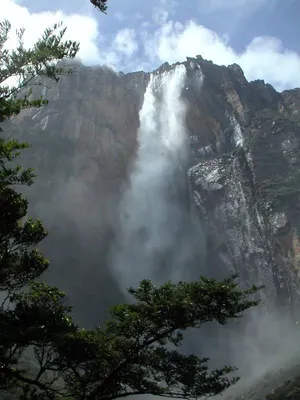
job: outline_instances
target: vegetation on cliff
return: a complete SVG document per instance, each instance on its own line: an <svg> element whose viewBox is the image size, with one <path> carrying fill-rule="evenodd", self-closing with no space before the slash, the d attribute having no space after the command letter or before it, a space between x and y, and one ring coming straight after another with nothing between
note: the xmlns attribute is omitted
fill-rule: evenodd
<svg viewBox="0 0 300 400"><path fill-rule="evenodd" d="M220 282L202 277L191 283L180 282L175 284L169 282L157 288L148 280L142 281L137 289L128 289L133 299L132 304L117 305L110 310L111 319L105 325L88 331L79 327L72 321L71 308L66 304L65 293L41 281L42 274L50 265L37 247L47 234L40 220L33 220L27 216L28 201L17 189L18 185L30 186L34 180L33 169L24 169L17 162L19 155L30 145L8 138L9 133L2 130L0 140L0 293L2 298L0 308L0 392L13 391L13 398L28 399L56 399L69 398L86 400L111 399L141 394L152 394L166 397L191 399L218 394L238 379L227 375L236 369L228 366L213 371L208 368L208 359L182 353L178 351L183 339L183 333L189 328L198 328L212 320L224 325L230 318L238 318L250 307L258 304L252 297L259 288L253 287L248 290L240 290L233 277ZM24 32L20 30L18 47L12 51L5 48L10 28L9 22L5 21L0 26L0 118L1 122L19 113L23 108L44 106L48 102L43 98L32 100L30 87L35 84L35 76L45 76L55 81L67 71L56 67L57 60L75 57L79 47L78 43L63 40L65 30L58 25L46 30L42 38L29 50L24 48L22 37Z"/></svg>

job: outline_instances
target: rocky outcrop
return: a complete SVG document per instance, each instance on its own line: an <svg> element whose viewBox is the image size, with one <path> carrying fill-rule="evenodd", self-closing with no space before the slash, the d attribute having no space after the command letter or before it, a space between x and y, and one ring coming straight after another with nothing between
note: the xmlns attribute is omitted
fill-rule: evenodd
<svg viewBox="0 0 300 400"><path fill-rule="evenodd" d="M243 283L266 284L269 301L293 310L299 302L300 286L300 212L299 204L300 176L300 89L295 89L279 93L271 86L261 81L248 82L238 65L218 66L198 56L186 60L187 80L183 96L187 104L186 123L190 147L190 162L186 172L190 187L191 198L197 208L207 236L206 265L213 277L238 271ZM30 141L33 145L30 156L37 168L39 179L33 197L34 211L42 217L51 229L47 249L56 267L55 280L64 285L73 299L78 299L78 292L83 293L78 302L85 300L90 306L92 293L112 299L117 293L111 290L113 284L108 271L107 251L114 235L115 210L128 174L128 169L137 149L136 136L139 123L138 114L149 77L147 73L116 74L108 69L77 66L71 76L64 78L43 93L51 100L48 106L39 110L27 110L11 121L10 130ZM155 73L160 73L174 67L165 62ZM68 279L69 273L77 284L70 289ZM90 227L85 231L85 224Z"/></svg>

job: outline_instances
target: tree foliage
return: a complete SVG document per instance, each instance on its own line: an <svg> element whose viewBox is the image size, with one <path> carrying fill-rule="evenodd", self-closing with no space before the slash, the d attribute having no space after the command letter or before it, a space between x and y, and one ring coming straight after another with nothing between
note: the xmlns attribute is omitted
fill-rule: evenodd
<svg viewBox="0 0 300 400"><path fill-rule="evenodd" d="M0 139L0 289L2 296L0 311L0 391L13 390L13 398L26 399L56 399L107 400L141 394L150 394L167 397L194 399L219 393L235 382L237 378L228 376L235 368L228 366L215 370L210 370L207 363L208 359L181 353L180 348L184 332L190 328L199 328L207 322L214 321L224 325L229 319L240 317L244 311L258 303L252 297L259 288L253 287L245 291L240 289L235 282L235 277L219 282L202 277L191 283L180 282L176 284L169 282L159 287L147 280L142 281L137 289L129 289L133 302L129 304L117 305L110 310L111 318L104 326L89 330L82 329L73 322L70 314L71 308L66 304L64 292L39 280L42 274L49 266L48 262L36 247L47 234L41 221L32 219L27 216L28 201L17 190L18 185L31 185L35 179L33 169L23 169L16 161L28 144L6 139L2 131ZM25 49L22 39L24 31L19 31L19 43L16 50L10 51L5 48L10 26L8 22L0 24L0 122L15 115L27 107L38 107L47 103L45 99L32 100L29 86L34 85L36 76L43 76L56 80L66 70L57 70L56 61L68 57L74 57L78 49L78 44L73 42L63 42L64 29L59 31L59 24L45 31L44 36L30 49ZM16 85L5 84L9 78L17 79Z"/></svg>
<svg viewBox="0 0 300 400"><path fill-rule="evenodd" d="M94 8L98 8L101 12L106 13L107 9L107 0L90 0L90 2L96 7Z"/></svg>
<svg viewBox="0 0 300 400"><path fill-rule="evenodd" d="M67 58L74 58L80 48L77 42L63 40L67 28L61 29L62 24L56 24L51 28L46 29L42 37L29 49L25 48L23 39L25 30L21 29L17 31L17 36L18 42L16 48L12 50L6 46L11 30L11 24L6 20L0 23L0 122L2 122L7 118L20 112L21 109L28 107L37 107L47 103L45 99L41 99L30 100L33 85L37 84L35 78L38 76L43 76L57 81L62 73L69 73L70 71L63 68L57 68L57 61ZM20 90L26 88L31 88L22 97L18 96Z"/></svg>
<svg viewBox="0 0 300 400"><path fill-rule="evenodd" d="M69 311L58 302L64 295L58 294L57 289L33 282L48 268L49 263L36 247L39 243L46 236L46 232L40 220L34 220L27 216L28 200L16 190L18 185L30 186L33 182L35 176L32 169L23 169L17 162L21 152L29 146L14 139L8 139L9 133L0 128L1 132L0 143L0 294L1 298L0 315L0 390L18 386L18 382L26 383L25 370L19 366L31 347L41 339L41 325L57 331L56 323L61 316L62 310ZM45 30L43 36L36 42L32 48L25 48L23 39L24 29L17 31L18 43L16 49L9 49L7 44L12 27L8 21L2 21L0 25L0 123L19 113L22 109L30 107L39 107L48 103L44 98L35 99L31 97L32 89L37 82L36 77L41 76L57 81L61 74L70 73L67 69L57 68L57 61L67 58L74 58L79 48L78 43L63 40L66 29L59 23ZM20 294L20 289L26 289L27 293ZM53 325L50 316L53 315Z"/></svg>
<svg viewBox="0 0 300 400"><path fill-rule="evenodd" d="M0 290L10 293L21 288L42 274L48 266L48 262L35 247L47 235L41 222L27 217L28 200L15 190L16 185L31 186L35 177L32 169L24 169L14 161L20 156L20 151L28 147L28 143L21 143L14 139L8 141L2 132L0 139L0 221L1 225L0 236ZM57 24L50 28L46 29L42 37L29 49L25 48L23 39L24 29L17 31L18 43L16 48L11 50L6 45L10 34L11 26L8 21L0 22L0 122L19 113L24 108L41 106L47 103L44 98L30 99L36 76L43 76L57 81L60 74L70 72L56 66L57 61L67 58L74 58L79 48L78 43L70 41L62 41L66 29L60 29L62 24ZM24 95L20 96L21 89Z"/></svg>
<svg viewBox="0 0 300 400"><path fill-rule="evenodd" d="M118 305L111 308L111 318L104 327L69 336L59 345L58 352L62 357L63 375L68 395L77 399L97 400L102 399L113 399L132 395L151 394L165 397L195 399L204 396L211 396L221 392L237 381L236 377L230 378L227 374L236 370L228 365L221 369L209 370L207 364L208 358L200 358L192 354L186 355L178 351L183 339L183 333L189 328L199 328L207 322L214 321L224 324L231 318L239 318L244 311L258 302L247 298L259 289L255 287L245 291L239 289L233 277L220 282L200 277L199 281L188 283L182 282L175 284L169 282L157 288L148 280L142 281L137 289L129 289L134 301L132 304Z"/></svg>

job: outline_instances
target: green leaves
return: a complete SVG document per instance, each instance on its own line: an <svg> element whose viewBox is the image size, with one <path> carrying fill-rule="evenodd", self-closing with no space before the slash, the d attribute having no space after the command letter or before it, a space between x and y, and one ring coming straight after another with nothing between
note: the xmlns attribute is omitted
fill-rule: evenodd
<svg viewBox="0 0 300 400"><path fill-rule="evenodd" d="M70 351L64 353L66 369L64 373L67 388L76 398L93 399L111 399L139 394L151 394L165 397L194 399L204 396L216 395L237 381L238 377L229 377L236 368L228 366L210 371L207 364L208 358L182 354L173 348L179 348L183 338L184 331L190 328L200 328L205 322L214 321L224 324L231 318L239 318L247 308L259 304L257 300L249 298L260 289L253 287L245 291L241 290L234 281L235 277L220 281L200 277L198 281L189 283L183 282L176 284L169 282L156 288L151 281L144 280L137 289L129 289L134 299L134 304L117 305L111 308L111 318L104 327L93 331L77 333L72 336L72 348L81 348L80 354L73 358ZM63 348L70 348L65 343ZM84 387L84 396L81 395Z"/></svg>
<svg viewBox="0 0 300 400"><path fill-rule="evenodd" d="M7 99L22 87L28 86L29 82L37 75L45 76L57 80L60 73L69 73L70 70L59 69L56 66L57 61L69 58L74 58L79 50L79 43L70 40L64 41L64 36L67 28L62 28L62 23L58 23L46 29L40 39L34 44L32 48L28 49L24 47L23 36L25 31L22 29L17 32L18 38L18 44L15 49L8 51L4 46L7 40L11 27L9 21L3 21L0 25L0 49L1 53L0 72L0 83L4 83L9 77L17 77L20 85L9 91L6 86L2 93L1 97Z"/></svg>
<svg viewBox="0 0 300 400"><path fill-rule="evenodd" d="M137 289L128 289L137 303L114 307L110 310L113 320L108 323L108 329L120 330L128 332L129 337L141 331L143 332L143 337L148 340L153 337L175 329L185 330L191 327L198 328L204 323L215 320L221 324L225 324L229 318L238 318L242 312L250 307L258 304L258 302L247 297L250 295L256 293L259 288L253 286L250 290L244 291L239 288L235 281L235 275L229 279L219 282L215 280L202 277L196 282L189 283L183 282L176 284L169 282L156 289L151 281L144 280ZM165 336L177 342L177 338Z"/></svg>
<svg viewBox="0 0 300 400"><path fill-rule="evenodd" d="M64 305L65 294L58 289L50 286L43 282L32 282L29 286L29 291L14 294L10 296L10 301L15 304L15 308L13 312L14 317L19 327L19 331L26 336L28 341L32 343L42 335L44 341L51 341L62 333L65 334L73 330L74 326L71 317L67 315L72 309L68 306Z"/></svg>
<svg viewBox="0 0 300 400"><path fill-rule="evenodd" d="M98 8L101 12L106 13L107 9L107 0L90 0L90 2L96 7L94 8Z"/></svg>
<svg viewBox="0 0 300 400"><path fill-rule="evenodd" d="M160 382L160 385L154 386L152 381L152 393L168 397L189 398L198 398L204 396L216 395L224 390L236 382L239 378L229 378L225 376L236 369L228 366L218 370L209 371L207 364L208 358L200 358L194 355L183 355L176 351L169 351L162 347L158 347L152 351L146 361L148 368L155 372L155 379Z"/></svg>
<svg viewBox="0 0 300 400"><path fill-rule="evenodd" d="M0 288L7 291L18 290L41 275L48 268L48 262L39 251L34 248L47 235L40 220L26 219L28 201L14 189L11 185L24 185L29 186L33 183L35 176L32 168L24 169L16 163L21 151L29 147L28 143L20 143L16 140L6 140L1 136L0 141L0 221L1 225L0 236ZM24 108L31 107L37 107L47 104L47 100L42 98L34 99L30 98L33 89L28 86L34 84L35 77L44 76L57 81L60 74L69 73L71 71L56 67L57 61L67 58L74 58L79 48L79 44L71 41L63 41L66 30L60 23L46 29L43 35L34 45L31 49L25 49L23 41L24 29L17 31L18 43L15 49L9 50L5 47L11 27L9 21L2 21L0 25L0 123L17 114ZM13 79L13 85L6 85L9 79Z"/></svg>
<svg viewBox="0 0 300 400"><path fill-rule="evenodd" d="M0 235L0 289L5 291L18 290L29 282L42 274L48 266L48 262L39 251L34 248L47 234L40 220L35 221L31 218L25 219L27 213L28 201L21 195L8 186L15 184L24 184L31 185L33 178L33 174L31 169L23 171L21 167L16 166L10 168L6 167L6 161L12 161L18 154L18 150L26 145L17 145L17 142L8 142L6 147L5 141L1 140L0 143L0 220L1 224Z"/></svg>
<svg viewBox="0 0 300 400"><path fill-rule="evenodd" d="M57 81L61 75L70 74L71 72L70 68L57 67L57 61L75 57L79 49L79 43L70 40L64 41L64 36L67 28L62 28L62 23L55 24L53 27L47 28L41 38L36 42L32 48L28 49L24 47L23 36L25 31L22 29L17 32L18 40L18 44L15 49L9 50L5 47L11 27L10 23L6 20L0 23L0 123L10 117L19 113L22 109L32 107L39 107L47 104L47 100L42 97L36 99L32 97L32 86L38 84L37 77L45 77Z"/></svg>
<svg viewBox="0 0 300 400"><path fill-rule="evenodd" d="M62 292L43 283L31 283L29 292L14 295L9 298L15 305L15 309L10 316L10 323L14 328L14 341L19 346L29 342L34 345L38 360L42 357L41 349L46 347L43 353L47 360L45 371L56 371L63 383L59 392L62 396L87 400L110 399L140 394L150 394L166 397L192 399L219 394L239 379L231 376L236 369L230 366L212 370L208 368L208 358L198 357L193 354L181 354L179 350L184 331L191 327L201 327L203 323L214 320L224 323L230 318L241 317L241 312L258 302L248 297L257 293L258 287L243 292L234 281L234 277L220 282L200 277L197 282L173 284L169 282L157 288L149 281L143 281L137 289L130 289L134 299L134 304L117 305L111 309L111 318L104 327L90 330L79 329L68 315L70 308L64 305L65 296ZM42 394L47 390L54 394L57 390L57 385L39 388ZM23 376L18 375L19 382ZM33 380L31 387L36 385ZM15 329L18 324L19 331Z"/></svg>
<svg viewBox="0 0 300 400"><path fill-rule="evenodd" d="M57 289L42 282L35 282L30 284L27 291L10 295L9 300L14 306L2 310L0 322L0 371L2 371L3 382L0 382L0 390L6 389L10 387L15 389L22 388L24 396L26 392L29 397L20 397L21 398L52 398L60 393L59 382L61 378L62 367L59 363L60 358L52 343L60 343L62 337L77 330L69 314L71 308L63 303L66 295Z"/></svg>
<svg viewBox="0 0 300 400"><path fill-rule="evenodd" d="M58 390L54 387L60 378L59 357L55 350L62 341L60 337L77 331L70 316L70 307L65 305L65 297L64 293L41 282L35 282L48 267L49 263L37 247L47 234L40 220L34 220L27 216L28 201L23 195L17 192L16 185L30 186L34 182L35 175L32 168L25 169L17 163L22 151L30 146L26 143L21 143L14 139L8 141L3 135L0 139L0 289L4 298L0 305L0 391L14 388L14 398L32 399L37 398L50 399ZM10 50L5 47L11 27L9 21L2 21L0 25L0 123L16 115L24 108L44 106L49 102L43 98L34 98L32 86L38 83L36 79L41 76L57 81L60 75L70 73L69 69L57 68L57 61L75 57L79 47L78 43L63 40L66 29L61 29L61 23L45 30L44 34L31 49L25 49L23 41L24 30L17 31L18 43L16 49ZM28 354L32 354L30 362L28 364Z"/></svg>

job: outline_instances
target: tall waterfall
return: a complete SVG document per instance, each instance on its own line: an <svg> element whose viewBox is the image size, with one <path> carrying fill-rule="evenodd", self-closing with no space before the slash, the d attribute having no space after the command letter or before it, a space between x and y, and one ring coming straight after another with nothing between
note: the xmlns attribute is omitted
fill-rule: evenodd
<svg viewBox="0 0 300 400"><path fill-rule="evenodd" d="M187 160L188 146L185 125L186 108L181 96L186 77L186 70L183 64L170 71L162 74L152 75L145 93L143 105L139 115L140 119L140 127L138 133L138 153L132 170L129 188L124 194L120 207L119 248L114 251L112 266L123 291L130 286L136 286L140 280L148 278L157 283L162 283L168 280L189 279L189 272L185 265L192 253L187 247L191 246L193 240L185 234L185 241L180 240L180 236L185 229L189 230L190 236L194 225L191 221L187 224L187 213L183 212L184 195L187 191L185 171L184 167Z"/></svg>
<svg viewBox="0 0 300 400"><path fill-rule="evenodd" d="M125 294L129 286L136 287L142 279L150 279L157 284L161 284L168 280L179 281L197 278L200 274L209 275L211 271L204 269L203 260L198 251L204 238L199 221L188 205L188 191L186 175L188 159L188 135L185 127L186 105L181 95L186 81L186 70L184 65L180 65L166 73L152 75L145 93L143 105L139 113L140 127L138 134L138 153L132 168L129 187L123 195L119 210L120 220L117 243L113 250L111 268L121 289ZM217 368L229 363L238 367L240 374L245 378L233 390L242 390L244 384L257 380L274 365L284 362L285 358L289 358L295 342L293 331L284 318L275 312L261 317L261 308L250 310L241 321L230 321L226 327L215 324L207 324L199 331L187 332L184 346L186 351L211 357L211 365ZM290 340L282 340L285 334ZM220 271L220 275L224 275L224 271Z"/></svg>

